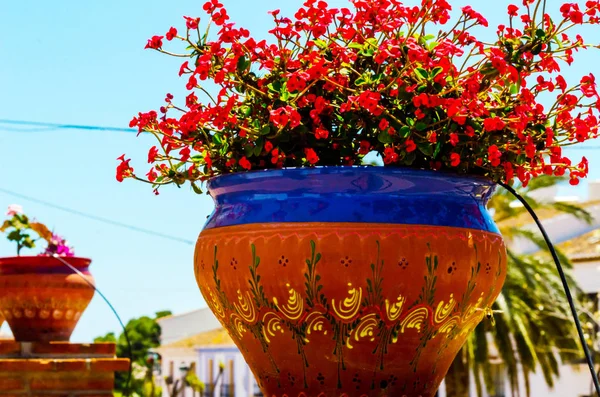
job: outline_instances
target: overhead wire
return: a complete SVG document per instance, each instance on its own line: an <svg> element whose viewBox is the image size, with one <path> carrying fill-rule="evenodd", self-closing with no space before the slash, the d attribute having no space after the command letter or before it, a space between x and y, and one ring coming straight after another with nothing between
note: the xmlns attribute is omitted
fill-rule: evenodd
<svg viewBox="0 0 600 397"><path fill-rule="evenodd" d="M163 233L143 228L117 221L107 218L87 213L74 209L66 207L43 200L16 192L4 188L0 188L0 192L16 197L53 208L69 213L104 223L128 229L134 231L189 245L195 245L194 241Z"/></svg>
<svg viewBox="0 0 600 397"><path fill-rule="evenodd" d="M105 131L128 132L138 132L138 129L129 128L125 128L104 126L88 125L66 124L57 123L39 122L23 120L0 119L0 124L16 125L20 126L43 127L50 129L69 129L88 130Z"/></svg>

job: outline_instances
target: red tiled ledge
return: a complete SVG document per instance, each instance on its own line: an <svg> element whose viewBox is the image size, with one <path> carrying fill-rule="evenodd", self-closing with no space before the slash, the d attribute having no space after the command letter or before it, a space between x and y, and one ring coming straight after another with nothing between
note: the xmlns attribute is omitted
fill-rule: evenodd
<svg viewBox="0 0 600 397"><path fill-rule="evenodd" d="M118 371L128 371L130 360L115 358L115 345L111 343L89 344L54 343L21 343L9 341L0 341L0 396L28 397L49 394L54 395L75 395L83 397L102 396L111 396L114 384L114 373Z"/></svg>

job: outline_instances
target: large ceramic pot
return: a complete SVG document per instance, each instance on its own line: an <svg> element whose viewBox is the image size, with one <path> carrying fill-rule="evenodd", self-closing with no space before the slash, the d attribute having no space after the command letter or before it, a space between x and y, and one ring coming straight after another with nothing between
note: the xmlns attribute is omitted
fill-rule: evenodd
<svg viewBox="0 0 600 397"><path fill-rule="evenodd" d="M68 341L82 313L86 309L94 294L94 289L80 275L76 274L56 258L45 256L0 257L0 309L11 329L16 341L22 342L31 341ZM91 259L70 257L63 259L84 274L88 281L93 282L93 278L88 269Z"/></svg>
<svg viewBox="0 0 600 397"><path fill-rule="evenodd" d="M469 334L484 317L501 290L506 274L506 255L503 240L485 206L495 186L485 179L414 170L371 167L324 167L253 172L220 176L209 181L209 191L217 206L197 241L195 256L196 277L205 300L239 347L266 396L345 397L371 396L410 397L429 397L434 395L454 358Z"/></svg>

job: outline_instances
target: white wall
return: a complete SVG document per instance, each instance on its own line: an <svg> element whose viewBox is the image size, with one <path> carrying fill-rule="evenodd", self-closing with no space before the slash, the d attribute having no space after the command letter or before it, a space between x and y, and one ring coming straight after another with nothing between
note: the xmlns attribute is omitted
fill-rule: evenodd
<svg viewBox="0 0 600 397"><path fill-rule="evenodd" d="M209 346L197 348L199 366L198 371L199 378L207 385L215 381L219 373L219 364L223 363L225 367L222 379L223 383L229 384L230 378L230 361L233 361L234 391L234 397L249 397L253 395L255 381L251 372L242 355L236 347L218 346L214 347ZM212 361L212 369L213 379L209 379L211 359ZM214 395L219 396L218 392Z"/></svg>
<svg viewBox="0 0 600 397"><path fill-rule="evenodd" d="M542 223L548 234L551 240L554 244L558 244L600 228L600 205L596 205L585 208L593 216L594 221L590 224L578 219L571 215L565 214L559 215L549 219L543 220ZM523 238L519 238L509 242L508 243L511 249L516 253L532 253L538 251L537 246L527 239ZM525 229L538 231L536 224L532 224L524 227Z"/></svg>
<svg viewBox="0 0 600 397"><path fill-rule="evenodd" d="M209 308L203 308L182 314L170 316L162 318L157 321L161 328L161 345L165 345L194 336L200 333L216 329L221 328L221 325Z"/></svg>
<svg viewBox="0 0 600 397"><path fill-rule="evenodd" d="M161 374L156 376L157 382L158 385L163 388L163 397L169 397L168 387L164 381L165 377L173 376L174 380L181 379L182 374L179 369L182 365L189 367L195 362L197 374L199 364L197 354L193 348L185 349L181 348L171 349L163 349L159 348L154 350L160 354L162 358L161 363ZM177 397L192 397L191 389L186 390L184 389L183 393Z"/></svg>

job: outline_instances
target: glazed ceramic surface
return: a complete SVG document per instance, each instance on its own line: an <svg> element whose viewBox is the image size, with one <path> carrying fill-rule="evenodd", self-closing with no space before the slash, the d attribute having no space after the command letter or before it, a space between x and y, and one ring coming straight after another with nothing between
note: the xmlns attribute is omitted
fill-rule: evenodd
<svg viewBox="0 0 600 397"><path fill-rule="evenodd" d="M195 270L199 286L209 306L236 342L267 396L339 397L380 396L433 397L456 354L470 333L483 318L500 291L506 274L505 246L485 206L494 186L484 179L464 178L423 171L357 167L327 167L315 169L293 169L236 174L213 179L208 187L217 205L196 245Z"/></svg>
<svg viewBox="0 0 600 397"><path fill-rule="evenodd" d="M94 288L80 276L53 257L37 256L22 256L16 257L0 258L0 310L8 323L15 338L18 342L33 341L68 341L82 313L86 309L94 294ZM63 258L85 275L88 281L93 282L93 278L88 269L91 260L84 258Z"/></svg>

